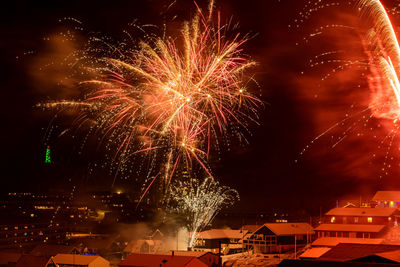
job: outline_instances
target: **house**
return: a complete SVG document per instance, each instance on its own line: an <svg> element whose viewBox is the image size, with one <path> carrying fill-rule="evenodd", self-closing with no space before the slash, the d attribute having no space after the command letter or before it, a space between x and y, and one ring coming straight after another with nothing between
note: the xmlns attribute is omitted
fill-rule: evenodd
<svg viewBox="0 0 400 267"><path fill-rule="evenodd" d="M40 244L34 247L34 249L28 254L35 256L46 256L49 258L58 254L80 254L80 252L78 248L74 246L70 246L53 244Z"/></svg>
<svg viewBox="0 0 400 267"><path fill-rule="evenodd" d="M242 242L243 238L247 233L247 231L226 229L213 229L200 232L196 233L196 240L195 245L193 249L196 251L206 251L215 253L219 253L219 248L221 244L221 253L224 254L233 253L238 250L242 251Z"/></svg>
<svg viewBox="0 0 400 267"><path fill-rule="evenodd" d="M389 207L393 208L395 207L399 207L400 197L400 191L377 191L372 200L376 205L376 207Z"/></svg>
<svg viewBox="0 0 400 267"><path fill-rule="evenodd" d="M101 267L110 267L110 263L106 260L100 256L82 255L70 254L58 254L54 257L50 258L49 263L45 266L48 267Z"/></svg>
<svg viewBox="0 0 400 267"><path fill-rule="evenodd" d="M243 245L245 250L254 250L254 252L263 253L268 253L281 252L296 249L297 246L302 247L312 241L315 233L310 224L306 223L266 223L258 228L255 232L243 240Z"/></svg>
<svg viewBox="0 0 400 267"><path fill-rule="evenodd" d="M79 249L83 255L93 255L91 256L103 255L103 253L119 251L123 249L121 248L122 244L121 243L116 241L114 237L106 238L102 237L104 238L80 238L74 242L73 241L73 245ZM64 253L67 254L72 254L70 253Z"/></svg>
<svg viewBox="0 0 400 267"><path fill-rule="evenodd" d="M209 265L197 258L192 256L180 256L172 254L171 255L155 254L131 254L124 260L120 262L119 267L157 267L161 266L166 267L201 267L216 266L214 265Z"/></svg>
<svg viewBox="0 0 400 267"><path fill-rule="evenodd" d="M158 254L167 252L168 250L164 241L165 239L164 235L161 231L157 229L151 234L147 236L142 236L146 238L144 239L131 240L122 251L125 257L132 253L139 253L137 254L144 253L156 253Z"/></svg>
<svg viewBox="0 0 400 267"><path fill-rule="evenodd" d="M384 235L385 231L389 225L389 227L397 224L397 217L400 213L396 208L334 208L327 212L323 223L314 229L317 233L318 238L324 237L367 238L378 238Z"/></svg>

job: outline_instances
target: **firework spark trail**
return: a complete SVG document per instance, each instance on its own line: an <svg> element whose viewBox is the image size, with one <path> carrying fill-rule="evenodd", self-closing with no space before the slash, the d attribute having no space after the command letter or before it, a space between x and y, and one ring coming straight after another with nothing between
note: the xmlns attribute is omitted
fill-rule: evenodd
<svg viewBox="0 0 400 267"><path fill-rule="evenodd" d="M367 36L367 43L370 47L367 52L369 59L369 64L371 73L369 85L373 95L373 99L370 105L383 104L388 107L386 111L382 111L379 109L371 109L376 117L387 118L396 120L400 114L400 85L397 72L400 62L400 48L393 26L387 13L382 3L378 0L361 0L359 4L361 11L369 17L373 19L374 23L374 27L369 32ZM394 59L395 64L392 63L392 59Z"/></svg>
<svg viewBox="0 0 400 267"><path fill-rule="evenodd" d="M218 182L211 177L209 177L200 182L196 178L188 182L178 182L176 186L171 187L171 197L174 202L175 206L170 209L186 216L187 226L190 234L188 247L193 247L197 239L197 233L203 230L214 218L223 207L233 205L236 200L239 200L239 195L237 191L226 186L220 186Z"/></svg>
<svg viewBox="0 0 400 267"><path fill-rule="evenodd" d="M319 139L339 126L343 126L347 123L352 123L352 126L344 130L343 134L332 147L334 147L341 142L350 132L356 129L354 119L358 122L362 121L367 115L367 119L364 124L372 117L391 120L395 123L397 122L400 114L400 83L398 75L400 60L400 47L394 29L387 12L380 0L356 0L356 6L360 12L361 17L366 18L366 21L372 22L371 26L367 32L363 34L357 33L361 40L367 58L354 60L332 59L324 59L325 56L333 55L339 52L340 50L325 52L310 60L310 67L317 67L323 64L339 64L339 66L333 68L331 72L323 76L322 80L332 77L337 71L342 71L347 67L357 66L369 68L368 83L371 96L367 107L356 113L351 115L336 123L321 133L315 138L301 151L300 155L303 155L306 150ZM341 25L334 24L320 27L315 32L322 33L323 29L331 27L341 28L356 29L357 28ZM321 5L309 10L313 12L332 5L320 3ZM308 19L310 14L304 13L301 21ZM313 36L312 34L303 40L307 43ZM397 124L392 127L398 128Z"/></svg>
<svg viewBox="0 0 400 267"><path fill-rule="evenodd" d="M247 40L247 36L241 37L238 33L231 39L225 35L226 26L221 26L219 13L216 27L212 22L214 1L210 1L208 16L204 16L201 10L196 4L198 11L192 20L184 23L179 37L153 38L148 41L140 41L139 47L125 51L94 37L91 42L99 42L106 46L103 52L99 47L90 47L78 61L94 78L79 82L85 93L84 99L77 101L64 101L41 104L42 107L56 108L61 106L82 107L81 121L90 121L96 133L101 133L105 142L114 144L116 148L113 160L118 166L139 154L144 158L151 157L153 164L148 170L146 183L153 184L155 177L163 177L165 187L167 187L179 166L198 164L207 175L212 176L207 160L212 147L216 147L232 133L241 138L243 134L236 125L246 128L247 121L257 121L257 109L262 102L246 90L247 79L243 73L256 64L242 54L242 46ZM107 56L98 57L99 51ZM149 186L143 185L147 192Z"/></svg>

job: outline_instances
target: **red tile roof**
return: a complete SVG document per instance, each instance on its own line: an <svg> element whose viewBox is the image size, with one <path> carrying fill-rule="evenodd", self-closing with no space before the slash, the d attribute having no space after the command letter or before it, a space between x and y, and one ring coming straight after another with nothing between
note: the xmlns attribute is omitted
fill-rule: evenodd
<svg viewBox="0 0 400 267"><path fill-rule="evenodd" d="M371 199L374 201L400 201L400 191L377 191L373 198Z"/></svg>
<svg viewBox="0 0 400 267"><path fill-rule="evenodd" d="M386 225L369 225L349 224L322 224L320 225L313 230L318 231L335 231L354 232L363 232L378 233L384 229Z"/></svg>
<svg viewBox="0 0 400 267"><path fill-rule="evenodd" d="M161 263L163 267L182 267L186 266L201 267L207 267L207 265L198 259L194 257L190 256L176 256L156 254L131 254L124 260L120 262L118 266L123 267L159 267Z"/></svg>
<svg viewBox="0 0 400 267"><path fill-rule="evenodd" d="M334 208L327 212L326 215L331 216L360 216L358 217L367 216L391 216L398 209L394 208Z"/></svg>
<svg viewBox="0 0 400 267"><path fill-rule="evenodd" d="M371 244L339 244L324 254L318 259L323 260L344 261L348 261L368 256L378 253L400 250L400 246L396 245L387 245L379 244L375 245Z"/></svg>

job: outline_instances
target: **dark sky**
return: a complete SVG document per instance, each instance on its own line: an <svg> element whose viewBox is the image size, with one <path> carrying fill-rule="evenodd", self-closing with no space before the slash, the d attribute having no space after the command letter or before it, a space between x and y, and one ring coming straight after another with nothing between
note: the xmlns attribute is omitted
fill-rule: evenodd
<svg viewBox="0 0 400 267"><path fill-rule="evenodd" d="M261 126L252 128L253 135L248 146L233 145L232 151L223 153L221 162L215 167L215 173L224 183L239 190L241 201L237 207L242 210L260 211L278 207L298 207L316 213L321 205L325 209L332 207L338 198L366 197L379 188L390 188L399 184L393 177L397 171L390 172L384 179L379 179L382 162L369 160L379 145L371 144L369 137L347 140L334 149L329 136L316 143L300 158L299 153L314 138L325 129L345 116L351 104L358 104L361 109L363 104L342 79L319 88L316 77L322 77L325 70L308 71L304 77L300 71L307 70L307 63L311 57L324 51L323 43L316 40L314 44L294 45L315 28L329 19L322 13L313 17L299 29L289 29L304 5L304 1L284 0L262 0L234 1L223 0L215 3L225 19L232 16L233 21L241 23L241 32L250 32L254 37L245 45L246 53L260 64L256 67L256 78L260 86L265 107L261 112ZM68 187L73 182L82 187L95 184L109 185L112 178L106 175L98 184L88 171L88 160L81 160L71 152L78 145L71 142L55 142L52 153L58 159L54 167L44 166L45 140L45 130L52 116L34 108L35 104L48 98L35 84L31 74L35 59L47 47L42 38L60 31L59 18L73 17L82 21L85 28L110 35L117 39L121 36L122 29L134 19L143 24L149 23L159 25L173 12L177 15L176 21L188 17L187 10L195 10L191 1L178 0L167 16L161 15L167 0L120 1L116 0L101 5L99 1L66 2L57 6L22 5L2 10L0 30L2 38L0 45L1 55L2 90L1 121L3 126L0 133L2 145L1 162L1 191L43 190L50 184L60 187ZM309 95L322 95L322 98L312 99ZM66 183L71 176L75 181ZM364 86L364 95L369 93ZM205 6L205 2L199 1L201 6ZM367 154L367 159L359 160ZM34 53L23 56L30 51Z"/></svg>

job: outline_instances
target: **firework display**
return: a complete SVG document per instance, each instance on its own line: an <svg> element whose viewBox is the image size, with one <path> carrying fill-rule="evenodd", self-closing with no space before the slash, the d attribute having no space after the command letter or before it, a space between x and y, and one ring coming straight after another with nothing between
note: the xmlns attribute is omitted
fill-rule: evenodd
<svg viewBox="0 0 400 267"><path fill-rule="evenodd" d="M291 28L301 28L309 21L312 15L330 11L335 22L329 22L318 27L302 39L307 44L324 43L324 50L309 59L309 67L313 70L313 74L306 75L302 72L308 85L311 81L316 83L315 90L309 94L309 99L318 100L334 108L325 111L324 116L315 116L318 124L323 125L314 139L301 151L300 156L310 149L312 145L318 142L327 144L327 149L334 150L348 157L349 161L345 161L337 168L342 169L348 167L347 172L353 175L370 176L366 173L360 174L359 167L371 164L377 166L376 174L380 179L394 171L393 166L397 165L398 141L397 135L399 130L398 120L399 110L399 84L398 74L400 49L391 18L398 13L397 8L385 8L382 1L376 0L357 0L346 2L321 1L308 3L300 13L300 17ZM354 149L360 141L360 136L364 142L363 149ZM349 153L350 149L354 152L360 151L359 155Z"/></svg>
<svg viewBox="0 0 400 267"><path fill-rule="evenodd" d="M187 228L190 233L188 245L189 247L193 247L195 245L197 233L203 230L209 224L222 208L233 205L235 201L239 200L239 195L237 191L226 186L221 186L218 181L214 180L212 177L208 177L201 182L196 179L184 182L180 181L176 186L171 187L171 196L175 204L170 210L185 215L187 223Z"/></svg>
<svg viewBox="0 0 400 267"><path fill-rule="evenodd" d="M105 143L113 155L111 160L117 172L122 170L135 168L140 169L146 173L142 189L145 195L155 181L159 181L166 192L174 176L179 176L179 170L196 171L212 176L208 161L210 153L216 150L232 136L237 135L242 141L248 121L257 121L257 108L261 103L259 99L247 91L247 83L253 78L245 76L245 71L256 64L242 53L242 47L248 37L237 34L230 38L226 34L226 25L221 25L219 12L215 23L213 23L213 1L211 1L206 15L197 5L197 13L191 21L184 23L179 35L163 38L151 36L131 47L120 48L97 38L92 38L88 48L75 54L78 59L76 63L81 65L81 70L91 77L80 82L84 96L78 100L67 100L44 103L37 105L44 108L76 109L80 111L76 121L79 126L87 123L90 128L89 132L101 135L100 143Z"/></svg>
<svg viewBox="0 0 400 267"><path fill-rule="evenodd" d="M399 117L400 97L399 93L400 85L397 73L400 62L400 49L397 38L387 12L381 2L377 0L364 0L360 2L360 7L364 13L373 19L374 27L368 33L366 39L367 48L369 59L369 63L371 74L369 78L369 85L373 97L370 104L370 107L375 117L386 118L395 120Z"/></svg>

